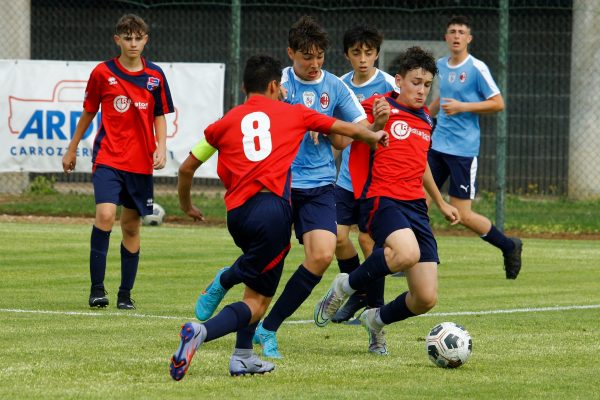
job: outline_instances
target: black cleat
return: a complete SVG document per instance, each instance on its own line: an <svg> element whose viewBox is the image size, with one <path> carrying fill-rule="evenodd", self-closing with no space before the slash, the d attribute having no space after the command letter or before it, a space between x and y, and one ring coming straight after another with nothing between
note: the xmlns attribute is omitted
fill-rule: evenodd
<svg viewBox="0 0 600 400"><path fill-rule="evenodd" d="M136 309L133 298L132 300L129 293L119 292L118 296L117 307L119 309L127 310L131 310Z"/></svg>
<svg viewBox="0 0 600 400"><path fill-rule="evenodd" d="M109 305L109 301L107 297L107 293L103 287L98 288L92 288L90 293L89 300L89 306L94 307L103 308Z"/></svg>
<svg viewBox="0 0 600 400"><path fill-rule="evenodd" d="M351 319L355 314L359 310L367 306L367 297L365 293L361 293L355 292L342 307L336 313L331 319L331 322L335 323L339 323L347 321Z"/></svg>
<svg viewBox="0 0 600 400"><path fill-rule="evenodd" d="M506 275L506 279L516 279L521 269L521 261L522 249L523 245L521 239L513 237L508 238L515 244L515 248L510 253L504 254L504 267Z"/></svg>

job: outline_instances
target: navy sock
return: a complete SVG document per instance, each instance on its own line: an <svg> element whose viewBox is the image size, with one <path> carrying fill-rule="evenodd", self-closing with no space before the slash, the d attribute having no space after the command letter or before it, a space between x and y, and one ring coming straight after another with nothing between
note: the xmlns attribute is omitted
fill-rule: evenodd
<svg viewBox="0 0 600 400"><path fill-rule="evenodd" d="M229 290L234 286L242 282L242 280L238 273L237 263L232 266L221 274L219 282L224 289Z"/></svg>
<svg viewBox="0 0 600 400"><path fill-rule="evenodd" d="M386 324L390 324L394 322L401 321L408 318L416 315L407 307L406 302L406 297L409 292L404 292L396 298L396 299L380 308L380 317L382 321Z"/></svg>
<svg viewBox="0 0 600 400"><path fill-rule="evenodd" d="M104 282L106 267L106 261L111 231L105 231L101 230L95 226L93 226L91 236L90 265L89 263L91 280L91 286L94 288L104 288Z"/></svg>
<svg viewBox="0 0 600 400"><path fill-rule="evenodd" d="M356 255L348 259L339 259L337 260L340 272L349 274L360 266L360 260L358 254L356 254Z"/></svg>
<svg viewBox="0 0 600 400"><path fill-rule="evenodd" d="M385 260L384 251L382 248L378 248L365 260L361 266L350 274L349 279L349 284L351 288L357 291L363 290L367 290L371 283L378 279L390 274L392 274L388 267Z"/></svg>
<svg viewBox="0 0 600 400"><path fill-rule="evenodd" d="M371 283L367 290L367 306L370 308L377 308L382 307L385 303L384 299L385 283L385 278L384 277L377 279Z"/></svg>
<svg viewBox="0 0 600 400"><path fill-rule="evenodd" d="M302 265L300 266L288 281L283 291L268 315L263 322L263 327L268 330L273 331L277 331L283 321L293 314L308 297L314 288L320 282L321 277L313 274Z"/></svg>
<svg viewBox="0 0 600 400"><path fill-rule="evenodd" d="M249 325L237 331L236 343L235 348L238 349L253 349L252 339L255 333L256 328L258 324L258 321Z"/></svg>
<svg viewBox="0 0 600 400"><path fill-rule="evenodd" d="M485 241L500 249L504 254L509 253L514 250L515 246L514 242L497 229L493 224L490 230L486 235L480 237Z"/></svg>
<svg viewBox="0 0 600 400"><path fill-rule="evenodd" d="M244 302L240 301L226 306L215 316L204 323L207 333L206 342L222 337L232 332L238 331L248 326L252 316L250 308Z"/></svg>
<svg viewBox="0 0 600 400"><path fill-rule="evenodd" d="M124 292L128 294L133 288L138 268L140 251L133 253L129 252L124 246L122 242L121 245L120 251L121 257L121 284L119 288L119 292Z"/></svg>

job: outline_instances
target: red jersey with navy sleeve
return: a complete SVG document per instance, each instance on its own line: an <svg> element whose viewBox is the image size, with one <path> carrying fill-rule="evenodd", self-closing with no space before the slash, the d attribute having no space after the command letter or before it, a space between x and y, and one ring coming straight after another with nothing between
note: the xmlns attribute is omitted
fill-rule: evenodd
<svg viewBox="0 0 600 400"><path fill-rule="evenodd" d="M298 151L306 131L314 131L327 134L336 120L299 104L293 105L273 100L261 95L253 95L245 103L230 110L223 118L208 126L204 132L207 142L219 151L217 172L226 189L225 202L228 211L242 205L250 198L260 191L266 189L286 199L290 199L291 165Z"/></svg>
<svg viewBox="0 0 600 400"><path fill-rule="evenodd" d="M127 71L116 58L97 65L92 72L88 81L84 102L84 110L95 114L100 108L102 114L100 127L94 141L92 162L95 166L99 164L109 166L122 171L144 174L153 174L153 154L156 149L156 142L154 134L154 117L173 112L174 108L166 78L160 67L142 58L143 69L135 72Z"/></svg>
<svg viewBox="0 0 600 400"><path fill-rule="evenodd" d="M423 186L423 176L425 172L427 163L427 154L430 147L433 121L426 107L418 109L413 109L395 101L399 93L391 92L384 95L391 107L390 117L384 129L389 135L389 147L378 146L374 152L370 152L368 146L363 146L358 142L353 142L350 154L349 164L351 177L356 198L364 197L368 198L382 196L400 200L412 200L425 198ZM373 96L362 103L369 121L373 122L372 110L374 101L378 96Z"/></svg>

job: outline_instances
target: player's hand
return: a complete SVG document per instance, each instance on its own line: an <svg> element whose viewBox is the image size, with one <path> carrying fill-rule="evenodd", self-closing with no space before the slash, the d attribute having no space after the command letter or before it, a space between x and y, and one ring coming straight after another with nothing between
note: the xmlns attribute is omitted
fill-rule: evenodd
<svg viewBox="0 0 600 400"><path fill-rule="evenodd" d="M444 216L447 221L452 225L457 225L460 221L460 214L457 208L449 204L444 202L440 208L440 210Z"/></svg>
<svg viewBox="0 0 600 400"><path fill-rule="evenodd" d="M387 101L384 97L376 98L373 104L373 109L372 111L374 119L374 123L377 128L382 129L386 124L389 118L391 111L391 107Z"/></svg>
<svg viewBox="0 0 600 400"><path fill-rule="evenodd" d="M72 173L74 171L76 164L76 155L75 151L70 151L68 150L66 154L63 156L62 161L63 171L68 174Z"/></svg>
<svg viewBox="0 0 600 400"><path fill-rule="evenodd" d="M200 209L193 205L189 208L190 209L184 210L186 214L192 218L193 218L194 222L199 221L204 221L205 219L203 214L200 210Z"/></svg>
<svg viewBox="0 0 600 400"><path fill-rule="evenodd" d="M458 114L464 112L464 103L460 101L450 98L443 98L440 106L444 111L446 115L450 116Z"/></svg>
<svg viewBox="0 0 600 400"><path fill-rule="evenodd" d="M309 131L309 133L314 145L318 145L319 143L319 132L311 131Z"/></svg>
<svg viewBox="0 0 600 400"><path fill-rule="evenodd" d="M153 166L155 170L158 170L164 168L166 164L166 149L162 149L158 146L154 153L153 158Z"/></svg>
<svg viewBox="0 0 600 400"><path fill-rule="evenodd" d="M389 135L386 131L380 130L376 132L373 134L377 137L377 141L370 142L369 145L374 151L376 149L378 144L382 145L383 147L387 147L389 144Z"/></svg>

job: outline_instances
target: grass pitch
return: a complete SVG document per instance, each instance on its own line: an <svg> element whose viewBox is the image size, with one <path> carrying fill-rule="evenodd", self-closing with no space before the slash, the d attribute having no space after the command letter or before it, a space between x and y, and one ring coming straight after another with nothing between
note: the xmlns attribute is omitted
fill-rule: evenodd
<svg viewBox="0 0 600 400"><path fill-rule="evenodd" d="M193 319L193 307L198 293L211 281L218 267L231 263L239 253L225 228L198 226L165 226L143 229L140 269L133 295L139 309L131 313L115 308L120 276L118 249L121 234L117 226L111 238L106 282L111 304L106 310L91 310L87 305L89 280L88 261L90 226L22 223L0 223L0 398L29 399L135 399L234 398L287 399L308 398L331 399L358 398L395 399L520 399L599 399L600 307L600 242L524 239L523 271L516 281L505 280L500 252L475 237L437 237L441 256L439 303L429 314L386 327L390 356L380 357L367 353L367 334L361 327L331 324L321 329L310 323L312 309L338 271L334 264L308 300L279 330L280 349L286 358L276 361L275 372L262 376L230 378L227 365L235 341L234 334L201 346L182 382L172 381L168 373L168 359L177 347L179 324ZM423 338L435 323L452 320L466 326L473 338L474 351L468 363L456 370L439 369L428 361ZM303 258L303 248L294 242L278 293ZM389 301L407 288L404 278L387 278L385 299ZM241 287L228 292L223 304L241 299Z"/></svg>

